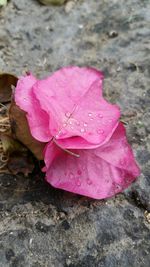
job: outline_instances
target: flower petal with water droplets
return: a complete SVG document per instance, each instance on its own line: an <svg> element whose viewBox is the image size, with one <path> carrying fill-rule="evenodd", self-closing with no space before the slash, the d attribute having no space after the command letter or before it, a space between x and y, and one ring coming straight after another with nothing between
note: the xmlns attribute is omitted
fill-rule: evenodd
<svg viewBox="0 0 150 267"><path fill-rule="evenodd" d="M103 75L94 69L90 68L68 67L69 68L64 68L56 72L50 77L35 84L34 88L34 92L44 110L49 113L51 123L50 126L52 135L56 135L53 131L54 127L59 133L65 123L66 134L57 139L61 140L75 136L77 136L85 140L85 144L89 143L89 147L94 145L98 146L102 144L110 137L117 126L120 115L120 112L118 107L107 102L102 95L102 85ZM103 118L99 118L99 113L103 113ZM112 121L110 124L108 121L111 117ZM78 148L78 144L76 143L76 148ZM86 120L86 126L84 125Z"/></svg>
<svg viewBox="0 0 150 267"><path fill-rule="evenodd" d="M46 180L53 186L64 190L83 195L93 198L97 199L101 199L110 197L122 191L129 186L129 185L140 173L139 169L134 159L131 149L127 150L127 151L123 149L120 153L120 142L124 141L127 142L126 139L125 132L121 123L117 128L109 142L108 141L108 146L99 147L95 149L83 150L74 150L74 152L80 155L79 159L70 155L56 147L55 143L48 144L45 152L46 172ZM129 161L126 161L126 167L118 164L119 160L123 159L129 157ZM108 152L109 156L107 156L106 147L109 147L110 144L110 148ZM55 155L51 152L57 150L57 155ZM53 160L50 160L50 155L52 155L51 158ZM78 170L82 170L80 174ZM118 139L118 145L116 144ZM127 145L129 147L128 142Z"/></svg>

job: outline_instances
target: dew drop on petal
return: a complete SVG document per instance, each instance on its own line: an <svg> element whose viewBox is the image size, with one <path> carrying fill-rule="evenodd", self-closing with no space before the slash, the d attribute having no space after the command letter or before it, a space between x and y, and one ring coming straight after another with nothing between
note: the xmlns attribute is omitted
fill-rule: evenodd
<svg viewBox="0 0 150 267"><path fill-rule="evenodd" d="M69 174L69 178L72 179L74 178L74 175L71 171Z"/></svg>
<svg viewBox="0 0 150 267"><path fill-rule="evenodd" d="M87 182L87 184L90 185L92 184L92 182L88 177Z"/></svg>
<svg viewBox="0 0 150 267"><path fill-rule="evenodd" d="M63 127L66 127L67 125L67 123L63 123Z"/></svg>
<svg viewBox="0 0 150 267"><path fill-rule="evenodd" d="M66 112L65 115L66 117L70 117L71 115L71 113L70 112Z"/></svg>
<svg viewBox="0 0 150 267"><path fill-rule="evenodd" d="M76 125L78 125L79 127L80 123L79 121L78 121L76 121Z"/></svg>
<svg viewBox="0 0 150 267"><path fill-rule="evenodd" d="M121 159L120 162L120 163L122 166L126 165L126 160L125 159Z"/></svg>
<svg viewBox="0 0 150 267"><path fill-rule="evenodd" d="M78 175L81 175L82 173L81 169L80 171L79 169L77 172Z"/></svg>
<svg viewBox="0 0 150 267"><path fill-rule="evenodd" d="M93 119L91 116L90 120L92 121Z"/></svg>
<svg viewBox="0 0 150 267"><path fill-rule="evenodd" d="M81 182L78 178L76 182L77 186L81 186Z"/></svg>
<svg viewBox="0 0 150 267"><path fill-rule="evenodd" d="M58 135L61 136L63 136L68 132L64 129L62 129L59 133Z"/></svg>
<svg viewBox="0 0 150 267"><path fill-rule="evenodd" d="M112 119L109 119L108 122L111 123L112 121Z"/></svg>
<svg viewBox="0 0 150 267"><path fill-rule="evenodd" d="M86 168L84 167L86 166L82 166L82 169L84 172Z"/></svg>
<svg viewBox="0 0 150 267"><path fill-rule="evenodd" d="M88 116L91 117L92 115L92 113L88 113Z"/></svg>
<svg viewBox="0 0 150 267"><path fill-rule="evenodd" d="M104 132L104 130L100 129L98 129L97 132L99 134L103 134Z"/></svg>
<svg viewBox="0 0 150 267"><path fill-rule="evenodd" d="M103 115L102 114L98 114L99 119L100 118L103 118Z"/></svg>
<svg viewBox="0 0 150 267"><path fill-rule="evenodd" d="M72 125L72 121L69 121L69 124Z"/></svg>
<svg viewBox="0 0 150 267"><path fill-rule="evenodd" d="M80 133L82 133L86 132L85 131L84 127L83 129L82 127L80 131L82 132Z"/></svg>
<svg viewBox="0 0 150 267"><path fill-rule="evenodd" d="M83 125L86 127L89 125L85 122Z"/></svg>

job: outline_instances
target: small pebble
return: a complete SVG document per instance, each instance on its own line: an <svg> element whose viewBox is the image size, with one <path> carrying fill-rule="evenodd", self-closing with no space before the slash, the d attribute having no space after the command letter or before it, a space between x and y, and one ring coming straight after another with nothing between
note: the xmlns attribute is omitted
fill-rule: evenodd
<svg viewBox="0 0 150 267"><path fill-rule="evenodd" d="M108 35L109 38L114 38L118 36L118 32L114 30L113 30L109 32Z"/></svg>

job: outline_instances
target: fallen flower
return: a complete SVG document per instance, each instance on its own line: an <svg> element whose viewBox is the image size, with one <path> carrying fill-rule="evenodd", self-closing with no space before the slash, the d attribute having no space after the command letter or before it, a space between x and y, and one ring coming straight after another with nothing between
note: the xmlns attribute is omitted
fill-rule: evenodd
<svg viewBox="0 0 150 267"><path fill-rule="evenodd" d="M126 188L140 173L139 169L136 163L131 149L127 141L124 126L119 120L120 116L120 111L118 107L107 102L102 95L102 90L103 74L98 70L91 68L67 67L59 70L45 80L38 80L31 74L20 78L15 89L15 102L26 114L32 136L40 142L47 143L44 150L44 159L45 163L46 179L52 186L63 189L68 191L98 199L106 198L112 196Z"/></svg>

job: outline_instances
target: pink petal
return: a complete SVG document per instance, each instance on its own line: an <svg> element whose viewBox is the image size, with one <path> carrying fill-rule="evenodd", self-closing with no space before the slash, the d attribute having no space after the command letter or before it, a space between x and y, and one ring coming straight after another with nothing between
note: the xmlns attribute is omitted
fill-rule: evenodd
<svg viewBox="0 0 150 267"><path fill-rule="evenodd" d="M119 125L109 142L103 146L95 149L85 150L74 150L75 153L80 155L79 158L72 156L58 148L55 143L49 143L46 149L45 154L45 160L47 171L46 176L46 180L53 186L64 190L83 195L93 198L100 199L110 197L128 187L131 182L135 180L135 179L140 173L139 169L135 161L131 148L127 142L125 134L125 130L122 124Z"/></svg>
<svg viewBox="0 0 150 267"><path fill-rule="evenodd" d="M103 145L99 151L98 149L96 155L97 155L104 159L104 160L117 167L132 173L134 177L136 177L140 175L140 171L134 159L134 156L131 147L127 141L126 132L124 125L120 122L116 130L109 141L109 142ZM112 156L113 154L113 158Z"/></svg>
<svg viewBox="0 0 150 267"><path fill-rule="evenodd" d="M102 92L102 82L103 78L102 74L94 69L88 68L70 67L64 68L56 72L50 77L35 84L34 88L34 92L44 110L48 111L51 122L51 133L59 140L75 136L81 137L74 144L75 148L78 148L78 141L80 143L79 148L92 147L96 147L108 140L117 126L118 124L118 119L120 116L120 112L118 107L109 103L103 99Z"/></svg>
<svg viewBox="0 0 150 267"><path fill-rule="evenodd" d="M18 106L27 113L27 118L30 128L31 133L34 138L40 141L45 142L49 141L51 138L49 127L49 117L47 113L43 110L41 109L40 104L35 95L33 94L32 89L33 86L36 82L37 81L35 77L31 74L24 77L21 77L18 81L15 91L15 101Z"/></svg>

